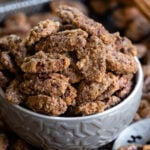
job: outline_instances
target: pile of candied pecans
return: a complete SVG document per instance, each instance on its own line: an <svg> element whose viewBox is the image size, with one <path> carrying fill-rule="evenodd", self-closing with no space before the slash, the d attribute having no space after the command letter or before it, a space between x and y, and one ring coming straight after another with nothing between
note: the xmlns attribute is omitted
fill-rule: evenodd
<svg viewBox="0 0 150 150"><path fill-rule="evenodd" d="M1 41L1 45L0 61L3 68L1 72L5 77L3 70L7 70L14 75L14 79L12 80L6 77L6 82L1 86L7 89L5 91L6 100L15 104L20 104L34 111L48 115L59 116L61 115L66 116L76 116L89 115L104 111L109 108L116 105L129 95L134 87L134 76L137 71L137 64L134 58L136 55L136 47L132 45L129 39L122 37L118 33L110 34L103 26L103 25L89 18L75 8L63 5L58 9L57 13L60 18L59 21L51 20L47 19L39 23L30 31L28 35L23 38L21 38L15 35L6 36ZM7 83L8 80L10 84Z"/></svg>

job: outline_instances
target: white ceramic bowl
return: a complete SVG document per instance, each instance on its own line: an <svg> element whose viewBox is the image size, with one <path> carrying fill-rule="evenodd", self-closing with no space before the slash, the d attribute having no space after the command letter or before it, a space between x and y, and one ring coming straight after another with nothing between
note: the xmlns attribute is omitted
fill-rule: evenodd
<svg viewBox="0 0 150 150"><path fill-rule="evenodd" d="M121 103L110 109L98 114L82 117L73 117L69 118L65 117L58 117L48 116L36 113L17 105L9 104L5 101L2 92L1 95L0 102L0 106L2 113L5 118L7 123L12 129L15 132L21 137L30 143L34 145L43 147L43 148L48 150L52 148L55 149L69 150L78 149L76 150L85 149L95 149L110 142L115 139L122 130L129 125L133 118L139 106L142 93L143 77L142 69L138 59L136 59L138 66L138 70L136 84L133 90L129 96L123 101Z"/></svg>

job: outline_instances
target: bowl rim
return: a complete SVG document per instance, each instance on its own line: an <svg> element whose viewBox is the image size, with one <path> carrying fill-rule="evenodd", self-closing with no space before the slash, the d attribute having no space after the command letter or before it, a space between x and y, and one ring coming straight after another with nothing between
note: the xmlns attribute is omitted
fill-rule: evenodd
<svg viewBox="0 0 150 150"><path fill-rule="evenodd" d="M137 57L135 57L135 61L137 62L138 66L137 76L136 83L133 90L132 91L129 96L125 98L122 102L111 108L109 108L109 109L102 112L87 116L71 117L66 117L54 116L50 116L43 114L41 114L25 108L19 105L9 103L11 107L13 107L18 110L23 112L29 115L43 119L55 120L64 121L74 121L81 120L92 119L96 117L99 117L110 114L116 110L117 110L124 105L129 102L131 98L132 99L137 92L141 85L142 83L143 85L143 73L141 65ZM2 99L6 99L4 97L4 94L2 90L0 90L0 97L1 95ZM0 100L1 102L1 97Z"/></svg>

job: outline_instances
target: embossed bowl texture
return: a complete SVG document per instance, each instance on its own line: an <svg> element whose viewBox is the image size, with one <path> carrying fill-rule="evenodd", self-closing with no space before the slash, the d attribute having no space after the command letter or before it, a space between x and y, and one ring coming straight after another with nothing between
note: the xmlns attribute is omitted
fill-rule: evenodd
<svg viewBox="0 0 150 150"><path fill-rule="evenodd" d="M14 132L15 132L21 137L30 143L37 146L42 147L47 150L54 149L68 150L72 150L77 149L77 150L84 149L95 149L110 142L116 138L123 129L129 125L133 118L138 108L140 101L142 93L143 77L142 69L140 64L137 58L136 59L138 66L138 71L136 77L136 84L133 90L129 96L123 101L119 104L101 113L96 114L88 116L80 117L69 117L71 118L64 117L60 117L48 116L36 113L17 105L9 104L4 100L4 96L1 90L0 107L2 114L5 118L6 122Z"/></svg>

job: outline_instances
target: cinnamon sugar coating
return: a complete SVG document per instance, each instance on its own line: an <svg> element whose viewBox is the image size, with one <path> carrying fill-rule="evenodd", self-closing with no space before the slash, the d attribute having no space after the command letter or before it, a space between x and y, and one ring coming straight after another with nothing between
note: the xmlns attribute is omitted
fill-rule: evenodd
<svg viewBox="0 0 150 150"><path fill-rule="evenodd" d="M106 104L104 102L100 101L93 101L95 102L91 102L83 103L75 108L76 114L89 115L96 114L94 113L99 113L104 111L106 107Z"/></svg>
<svg viewBox="0 0 150 150"><path fill-rule="evenodd" d="M97 99L98 100L103 100L112 96L116 94L114 93L119 90L118 78L119 80L118 76L113 75L115 74L110 74L111 81L109 87L108 85L107 90L106 88L104 92L103 90L103 93L98 96Z"/></svg>
<svg viewBox="0 0 150 150"><path fill-rule="evenodd" d="M16 64L19 66L23 63L24 58L26 57L27 49L26 49L22 39L18 36L14 35L10 35L9 37L8 35L8 41L10 53L12 54L15 59Z"/></svg>
<svg viewBox="0 0 150 150"><path fill-rule="evenodd" d="M130 74L134 73L132 74L136 73L138 68L137 69L137 64L135 60L132 56L127 55L120 52L113 51L109 51L107 54L106 60L107 64L107 66L108 70L116 72L118 74Z"/></svg>
<svg viewBox="0 0 150 150"><path fill-rule="evenodd" d="M35 48L38 52L40 50L48 52L55 52L59 53L63 52L72 51L79 49L80 47L84 47L86 44L86 39L88 36L88 34L84 31L80 29L75 29L73 30L67 30L56 33L49 36L40 40L35 46Z"/></svg>
<svg viewBox="0 0 150 150"><path fill-rule="evenodd" d="M44 94L54 96L60 96L64 94L68 86L69 85L68 80L67 78L60 74L51 74L51 76L49 78L45 79L41 79L37 77L33 78L35 79L30 79L29 81L29 79L22 82L19 87L20 87L20 91L25 94L28 95Z"/></svg>
<svg viewBox="0 0 150 150"><path fill-rule="evenodd" d="M23 72L34 73L48 73L59 72L64 70L68 68L70 64L70 59L64 55L58 54L55 53L55 54L44 53L43 51L38 51L40 52L35 53L35 55L28 57L25 58L21 66L21 68Z"/></svg>
<svg viewBox="0 0 150 150"><path fill-rule="evenodd" d="M38 23L38 25L33 28L30 32L28 36L26 38L25 42L27 46L31 46L35 43L39 41L40 39L45 37L53 33L56 33L59 29L60 23L56 21L57 22L52 21L48 19L43 21L42 21Z"/></svg>
<svg viewBox="0 0 150 150"><path fill-rule="evenodd" d="M69 85L66 90L62 97L64 101L65 101L68 106L75 106L76 104L77 91L73 86Z"/></svg>
<svg viewBox="0 0 150 150"><path fill-rule="evenodd" d="M35 96L29 96L26 103L27 107L28 107L33 110L33 111L38 112L49 115L56 115L54 116L60 115L64 113L66 111L67 107L66 103L59 97L52 97L44 95L37 95Z"/></svg>
<svg viewBox="0 0 150 150"><path fill-rule="evenodd" d="M119 97L115 96L112 96L104 100L106 102L107 108L107 109L112 107L119 103L121 100Z"/></svg>
<svg viewBox="0 0 150 150"><path fill-rule="evenodd" d="M14 61L11 56L11 53L8 51L0 51L0 61L3 67L13 73L16 73L17 72L17 68Z"/></svg>
<svg viewBox="0 0 150 150"><path fill-rule="evenodd" d="M72 64L68 67L70 68L68 68L62 72L65 76L69 78L69 82L73 84L73 83L77 83L81 81L83 79L83 75L79 72L79 70L75 64L73 66Z"/></svg>
<svg viewBox="0 0 150 150"><path fill-rule="evenodd" d="M19 36L15 35L8 35L10 36L6 36L0 39L0 59L1 69L3 70L7 70L12 73L15 74L17 74L20 66L21 65L23 61L26 56L27 49L25 47L22 40Z"/></svg>
<svg viewBox="0 0 150 150"><path fill-rule="evenodd" d="M108 33L107 31L103 26L102 24L96 22L92 19L89 18L79 11L78 9L70 7L63 5L65 6L60 6L57 12L59 16L64 22L71 23L75 26L82 29L91 35L94 35L99 37L103 39L104 42L107 42L105 38L108 38L106 37L110 35Z"/></svg>
<svg viewBox="0 0 150 150"><path fill-rule="evenodd" d="M13 80L7 88L6 91L5 96L8 102L15 104L19 104L23 102L25 100L25 96L20 93L19 85L20 83L18 79L14 79L16 80Z"/></svg>
<svg viewBox="0 0 150 150"><path fill-rule="evenodd" d="M113 80L112 81L111 74L106 74L102 81L100 82L90 82L82 81L79 85L78 89L78 93L77 102L78 104L83 103L90 101L93 101L105 91L111 84Z"/></svg>
<svg viewBox="0 0 150 150"><path fill-rule="evenodd" d="M106 51L103 44L99 38L95 36L92 36L89 40L85 48L84 50L84 48L79 51L77 55L79 59L78 63L77 61L77 66L78 68L87 80L101 82L103 77L104 77L106 69Z"/></svg>

